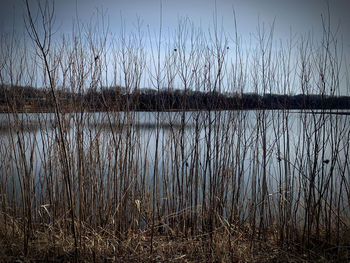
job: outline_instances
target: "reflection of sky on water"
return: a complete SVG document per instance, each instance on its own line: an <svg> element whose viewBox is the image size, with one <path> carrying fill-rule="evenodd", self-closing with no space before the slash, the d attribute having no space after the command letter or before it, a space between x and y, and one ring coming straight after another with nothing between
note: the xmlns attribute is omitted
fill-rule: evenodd
<svg viewBox="0 0 350 263"><path fill-rule="evenodd" d="M336 185L344 184L344 178L337 176L345 163L345 155L343 146L347 143L345 135L349 132L349 115L339 115L305 114L295 111L233 111L211 112L211 116L205 112L194 111L185 113L184 117L185 129L181 125L183 112L174 112L88 113L81 115L77 113L67 114L63 117L67 131L66 141L73 175L77 173L77 122L82 119L84 171L87 175L96 173L105 178L113 178L121 163L115 163L115 156L118 162L126 161L133 183L141 183L141 177L151 190L155 168L156 138L158 133L159 142L158 146L157 189L161 195L164 190L164 179L168 177L167 188L170 189L180 183L188 186L192 184L194 173L197 172L200 185L215 183L221 186L220 179L232 184L242 174L242 191L246 194L239 196L247 208L254 184L260 184L263 176L263 129L266 128L266 171L270 202L277 202L279 185L283 185L287 173L291 192L302 196L299 190L310 182L310 163L317 159L316 193L322 189L321 180L326 178L332 167L334 176L330 180ZM16 163L22 165L19 147L19 141L24 146L28 169L32 159L33 169L32 174L37 193L45 188L48 171L60 174L59 152L53 114L22 114L18 116L24 125L38 125L38 129L18 133L0 132L0 143L2 182L6 178L11 178L18 183ZM1 114L1 125L13 119L7 115ZM316 140L320 148L316 158L314 152ZM340 141L338 152L331 150ZM336 187L334 193L347 194ZM332 158L337 160L332 165Z"/></svg>

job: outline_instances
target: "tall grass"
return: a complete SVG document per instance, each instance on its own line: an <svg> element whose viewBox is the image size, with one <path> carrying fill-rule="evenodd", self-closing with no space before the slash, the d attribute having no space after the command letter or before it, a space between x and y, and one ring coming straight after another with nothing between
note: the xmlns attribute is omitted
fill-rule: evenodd
<svg viewBox="0 0 350 263"><path fill-rule="evenodd" d="M233 41L214 20L214 28L207 35L186 19L180 21L172 39L163 39L162 24L158 33L143 31L140 22L136 31L129 34L123 30L119 37L113 39L102 15L100 22L86 26L78 25L72 35L58 40L52 37L54 8L44 4L37 12L43 21L33 20L33 11L28 8L27 27L34 49L22 46L22 41L14 36L2 38L0 75L2 87L22 84L43 86L51 91L54 105L54 113L18 113L15 103L24 95L5 93L10 112L1 116L6 131L0 135L1 235L2 257L7 258L18 253L24 256L49 259L55 255L72 254L72 259L105 260L104 255L114 259L144 260L149 259L158 260L161 255L173 255L176 260L189 259L234 261L241 260L271 260L271 256L282 259L324 259L343 260L349 257L349 171L350 130L347 116L326 113L325 109L295 112L287 110L215 111L210 108L202 111L150 112L116 111L120 105L129 105L131 101L121 101L121 97L104 98L105 112L89 112L82 98L87 89L99 91L108 86L122 85L127 92L137 94L144 85L156 90L182 88L184 93L195 91L232 93L238 96L246 92L292 94L296 89L305 94L335 95L342 89L342 55L339 51L339 44L326 19L322 20L324 34L319 43L308 38L292 39L278 45L273 37L273 25L267 30L260 24L256 33L258 44L245 51L235 25ZM64 112L57 91L68 89L78 95L75 112ZM194 248L182 247L181 239ZM109 98L116 102L112 109L108 103ZM167 243L168 252L161 247Z"/></svg>

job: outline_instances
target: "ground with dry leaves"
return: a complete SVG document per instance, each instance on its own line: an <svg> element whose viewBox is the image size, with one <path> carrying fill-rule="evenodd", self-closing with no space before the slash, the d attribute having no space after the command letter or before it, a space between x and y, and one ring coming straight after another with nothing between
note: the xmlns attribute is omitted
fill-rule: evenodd
<svg viewBox="0 0 350 263"><path fill-rule="evenodd" d="M343 247L333 248L328 244L316 241L311 249L301 249L297 241L290 244L281 244L273 232L268 233L259 239L253 236L248 227L218 228L211 232L193 235L189 233L174 232L162 233L154 228L152 236L152 229L139 230L121 234L107 228L94 228L84 225L76 226L79 231L78 249L74 248L74 240L67 226L38 225L32 233L28 245L26 254L23 244L24 237L23 226L21 222L2 215L0 237L0 260L4 262L127 262L287 262L323 262L336 261L346 262L350 257L349 248ZM338 253L340 248L343 253Z"/></svg>

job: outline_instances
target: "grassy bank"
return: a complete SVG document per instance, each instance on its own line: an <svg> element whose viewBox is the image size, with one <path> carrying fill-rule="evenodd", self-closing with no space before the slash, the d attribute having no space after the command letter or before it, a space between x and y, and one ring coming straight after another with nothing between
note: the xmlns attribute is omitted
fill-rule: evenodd
<svg viewBox="0 0 350 263"><path fill-rule="evenodd" d="M2 251L0 255L3 262L135 262L256 262L345 262L349 257L349 250L343 247L341 248L324 242L324 237L313 239L308 248L303 248L301 240L292 240L282 245L278 240L278 230L272 230L262 239L257 239L249 227L243 227L231 226L226 223L211 232L197 233L193 235L172 230L172 234L156 233L150 241L151 229L139 231L130 231L122 237L115 234L112 226L93 228L87 226L77 226L81 232L81 244L77 251L74 246L74 239L70 232L63 228L64 223L58 223L56 227L50 224L38 225L29 243L30 252L25 256L23 252L22 241L24 237L21 222L17 222L13 219L7 218L5 222L1 223L1 243Z"/></svg>

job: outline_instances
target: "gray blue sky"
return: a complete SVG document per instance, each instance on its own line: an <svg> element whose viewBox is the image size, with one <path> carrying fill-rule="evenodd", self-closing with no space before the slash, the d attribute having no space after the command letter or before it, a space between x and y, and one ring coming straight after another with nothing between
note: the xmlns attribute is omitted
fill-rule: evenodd
<svg viewBox="0 0 350 263"><path fill-rule="evenodd" d="M111 33L118 34L122 27L121 20L125 22L126 29L133 29L138 17L142 20L144 26L149 26L151 32L157 32L159 28L160 9L162 5L162 17L163 37L169 32L173 33L177 26L180 18L189 18L195 25L205 31L213 25L213 16L216 8L218 21L223 24L224 31L228 34L234 35L233 8L236 13L238 32L242 37L243 41L250 41L252 35L256 34L258 22L263 23L268 27L275 21L274 40L287 39L290 35L291 30L298 38L300 34L312 33L316 40L322 35L321 14L327 15L327 0L213 0L55 0L55 29L60 33L71 33L72 25L78 18L83 24L92 21L96 10L103 10L110 26ZM328 0L333 30L339 27L338 39L343 41L344 55L350 59L350 0ZM13 28L18 33L25 33L23 22L23 16L25 12L24 0L0 0L0 33L11 32ZM30 5L34 11L36 8L37 0L30 0Z"/></svg>
<svg viewBox="0 0 350 263"><path fill-rule="evenodd" d="M275 38L288 36L290 29L297 33L302 33L313 31L316 35L320 29L321 13L325 14L327 10L326 1L321 0L215 0L100 0L55 0L56 26L63 32L69 32L72 27L72 22L76 20L77 15L82 22L88 22L97 9L105 9L112 31L120 32L121 15L127 26L131 26L135 23L137 16L141 18L145 24L155 29L159 27L160 2L162 2L163 22L164 29L174 30L180 17L189 17L197 26L201 25L204 29L211 24L216 2L218 18L223 21L225 31L229 33L233 27L232 18L232 8L236 10L239 33L244 36L255 32L259 20L269 25L275 19ZM17 32L23 29L24 0L1 0L0 17L0 31L8 31L15 27ZM350 46L350 36L348 32L350 27L350 0L330 0L329 5L334 26L339 24L344 38L345 46ZM29 0L34 9L36 0Z"/></svg>

